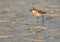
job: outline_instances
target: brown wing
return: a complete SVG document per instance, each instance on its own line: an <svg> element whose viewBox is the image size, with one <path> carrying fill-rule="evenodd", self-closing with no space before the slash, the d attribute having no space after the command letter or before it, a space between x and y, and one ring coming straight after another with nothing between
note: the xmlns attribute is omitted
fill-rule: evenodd
<svg viewBox="0 0 60 42"><path fill-rule="evenodd" d="M46 12L39 10L37 11L41 14L46 14Z"/></svg>

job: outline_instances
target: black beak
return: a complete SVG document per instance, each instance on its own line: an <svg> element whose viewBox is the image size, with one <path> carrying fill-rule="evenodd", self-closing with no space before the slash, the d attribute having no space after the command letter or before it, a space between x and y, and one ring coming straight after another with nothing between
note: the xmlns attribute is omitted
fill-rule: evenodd
<svg viewBox="0 0 60 42"><path fill-rule="evenodd" d="M32 11L31 9L30 11Z"/></svg>

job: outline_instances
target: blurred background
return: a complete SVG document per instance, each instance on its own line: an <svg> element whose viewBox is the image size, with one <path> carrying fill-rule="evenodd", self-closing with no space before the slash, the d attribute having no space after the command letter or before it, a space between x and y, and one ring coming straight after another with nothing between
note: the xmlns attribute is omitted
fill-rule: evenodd
<svg viewBox="0 0 60 42"><path fill-rule="evenodd" d="M0 42L60 42L60 0L0 0ZM47 13L47 15L44 15L44 19L45 23L43 24L46 26L41 26L42 22L41 20L41 16L39 16L39 25L37 25L36 21L37 21L35 16L33 16L32 12L29 11L33 8L31 7L35 7L40 10L48 12Z"/></svg>

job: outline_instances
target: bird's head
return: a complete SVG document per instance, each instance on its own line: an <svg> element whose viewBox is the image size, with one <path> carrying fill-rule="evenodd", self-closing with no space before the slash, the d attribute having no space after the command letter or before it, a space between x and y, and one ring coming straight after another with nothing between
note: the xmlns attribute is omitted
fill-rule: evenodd
<svg viewBox="0 0 60 42"><path fill-rule="evenodd" d="M29 11L35 10L35 7L34 7Z"/></svg>

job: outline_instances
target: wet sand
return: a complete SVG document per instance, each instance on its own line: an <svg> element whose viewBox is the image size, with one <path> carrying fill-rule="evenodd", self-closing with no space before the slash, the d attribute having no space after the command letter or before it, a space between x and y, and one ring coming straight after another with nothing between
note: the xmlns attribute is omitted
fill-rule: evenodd
<svg viewBox="0 0 60 42"><path fill-rule="evenodd" d="M60 42L60 1L58 0L0 0L0 42ZM36 23L36 17L34 16L33 15L30 11L32 8L33 7L35 7L40 10L46 11L47 13L48 14L44 15L44 22L45 20L44 26L40 25L42 24L41 17L40 15L39 20L39 24Z"/></svg>

